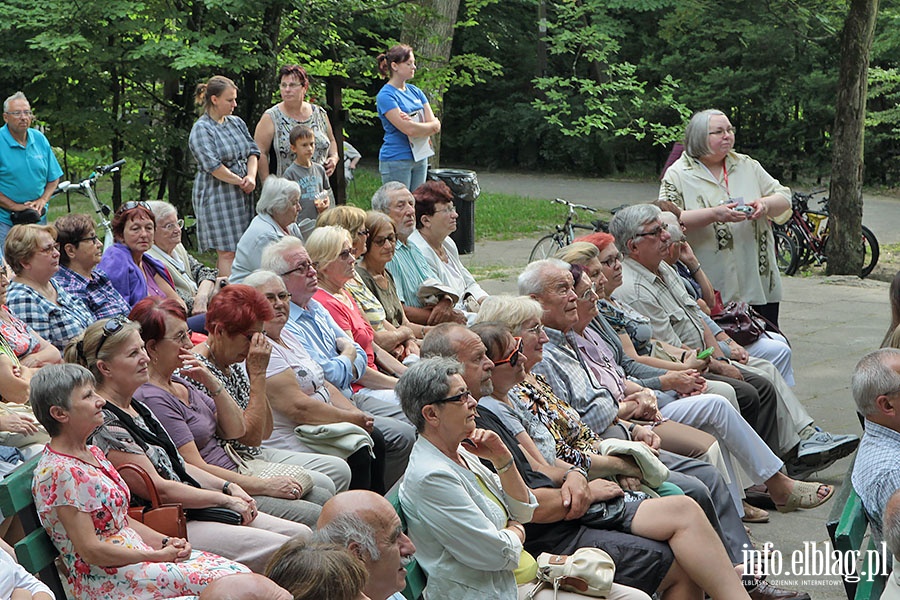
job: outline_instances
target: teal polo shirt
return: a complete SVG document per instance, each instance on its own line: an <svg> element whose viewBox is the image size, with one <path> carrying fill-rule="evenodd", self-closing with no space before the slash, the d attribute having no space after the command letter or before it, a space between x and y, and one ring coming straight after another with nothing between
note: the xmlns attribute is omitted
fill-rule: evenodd
<svg viewBox="0 0 900 600"><path fill-rule="evenodd" d="M6 124L0 130L0 193L20 204L35 200L43 194L47 184L60 178L63 172L46 137L36 129L29 129L27 143L24 147L12 137ZM9 211L0 208L0 221L11 224Z"/></svg>

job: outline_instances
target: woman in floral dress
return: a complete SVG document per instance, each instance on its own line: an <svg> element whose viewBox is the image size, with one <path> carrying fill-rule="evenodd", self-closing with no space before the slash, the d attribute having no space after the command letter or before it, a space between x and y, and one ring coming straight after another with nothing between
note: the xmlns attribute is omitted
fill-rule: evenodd
<svg viewBox="0 0 900 600"><path fill-rule="evenodd" d="M68 571L68 580L76 599L162 599L197 594L212 580L231 573L250 572L244 566L212 554L192 550L190 543L183 539L167 537L127 517L130 495L128 487L98 447L86 445L87 438L103 421L103 400L94 391L94 380L90 372L78 365L65 364L44 366L31 381L31 400L37 418L52 437L35 471L32 490L40 520L56 546Z"/></svg>

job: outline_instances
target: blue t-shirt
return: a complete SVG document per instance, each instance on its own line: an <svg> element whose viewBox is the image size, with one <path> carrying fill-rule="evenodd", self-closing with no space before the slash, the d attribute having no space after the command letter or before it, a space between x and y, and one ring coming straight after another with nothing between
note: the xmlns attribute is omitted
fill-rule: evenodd
<svg viewBox="0 0 900 600"><path fill-rule="evenodd" d="M35 200L43 194L47 183L60 178L63 173L47 139L40 131L31 128L27 132L28 140L25 148L15 140L5 124L0 130L0 192L12 200L21 204ZM0 221L11 225L10 211L0 208Z"/></svg>
<svg viewBox="0 0 900 600"><path fill-rule="evenodd" d="M413 160L408 136L400 131L385 117L386 113L393 109L398 108L404 113L411 115L417 111L422 111L429 102L424 93L416 86L406 83L406 90L402 91L390 84L385 84L376 97L377 111L385 131L383 144L380 150L379 159L383 161L400 160Z"/></svg>

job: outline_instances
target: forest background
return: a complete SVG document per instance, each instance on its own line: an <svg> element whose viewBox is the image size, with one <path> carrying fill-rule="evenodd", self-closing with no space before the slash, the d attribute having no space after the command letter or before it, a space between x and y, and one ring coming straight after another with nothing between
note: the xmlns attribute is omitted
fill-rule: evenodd
<svg viewBox="0 0 900 600"><path fill-rule="evenodd" d="M277 101L277 67L290 61L304 65L313 77L312 99L325 106L325 82L329 76L343 85L344 133L369 158L377 157L382 131L374 111L374 96L383 83L376 71L375 56L397 40L415 47L419 71L414 82L427 91L443 122L439 154L442 165L623 177L656 177L673 142L680 138L686 118L694 111L714 106L726 112L738 130L737 148L759 160L775 176L787 182L828 182L842 31L849 2L834 0L109 0L1 0L0 87L3 97L23 89L53 145L64 149L67 177L75 180L95 164L128 157L134 180L124 199L167 199L184 209L189 206L193 170L186 140L198 112L193 99L194 86L215 73L230 76L240 88L237 111L252 131L261 113ZM900 0L882 0L871 54L865 145L866 184L893 188L900 180ZM113 198L123 200L117 180Z"/></svg>

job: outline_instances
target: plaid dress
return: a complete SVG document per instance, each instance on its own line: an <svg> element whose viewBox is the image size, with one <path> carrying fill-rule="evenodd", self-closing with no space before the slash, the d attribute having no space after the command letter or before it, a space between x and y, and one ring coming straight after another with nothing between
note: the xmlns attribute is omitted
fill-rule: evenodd
<svg viewBox="0 0 900 600"><path fill-rule="evenodd" d="M55 280L51 279L51 283L57 291L57 300L55 304L31 287L17 282L10 283L7 294L7 304L12 314L19 318L41 336L62 351L70 340L95 321L93 314L79 299L71 295Z"/></svg>
<svg viewBox="0 0 900 600"><path fill-rule="evenodd" d="M259 156L259 150L249 133L246 124L237 116L227 116L220 125L204 113L194 124L189 139L189 145L198 166L193 188L193 206L198 225L198 242L201 250L212 249L224 251L235 251L237 243L253 217L255 213L252 195L244 194L237 185L228 184L212 176L212 172L222 165L241 177L247 175L247 161L250 156Z"/></svg>

